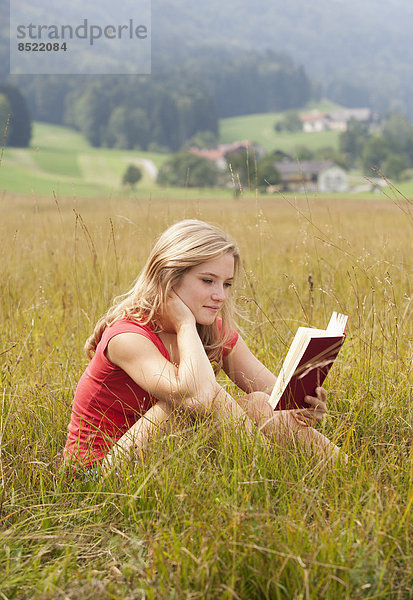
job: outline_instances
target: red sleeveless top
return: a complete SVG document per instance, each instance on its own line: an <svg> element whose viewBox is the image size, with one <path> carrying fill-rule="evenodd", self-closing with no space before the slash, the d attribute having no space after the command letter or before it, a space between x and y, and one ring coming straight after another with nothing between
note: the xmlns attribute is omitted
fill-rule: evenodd
<svg viewBox="0 0 413 600"><path fill-rule="evenodd" d="M76 463L86 466L100 462L112 446L148 409L156 403L157 399L152 397L119 367L110 362L105 353L109 341L118 334L129 332L141 334L151 341L169 362L170 357L166 348L150 324L142 325L123 318L105 329L92 359L80 379L75 392L70 423L68 427L68 435L63 454L66 459L71 458L75 467ZM237 332L233 330L228 347L224 348L224 356L234 347L238 338Z"/></svg>

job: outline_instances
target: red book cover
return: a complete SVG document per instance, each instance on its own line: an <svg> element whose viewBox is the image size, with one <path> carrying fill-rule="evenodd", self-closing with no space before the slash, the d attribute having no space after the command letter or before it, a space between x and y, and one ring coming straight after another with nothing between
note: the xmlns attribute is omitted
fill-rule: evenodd
<svg viewBox="0 0 413 600"><path fill-rule="evenodd" d="M304 402L304 397L307 395L315 396L315 388L322 385L345 339L345 334L337 336L319 337L311 338L305 351L300 361L274 410L280 410L298 408L308 408L308 404Z"/></svg>

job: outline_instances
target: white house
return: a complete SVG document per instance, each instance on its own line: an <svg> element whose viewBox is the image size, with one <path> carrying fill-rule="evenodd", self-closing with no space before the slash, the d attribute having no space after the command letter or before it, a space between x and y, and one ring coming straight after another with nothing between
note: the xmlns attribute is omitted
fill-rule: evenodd
<svg viewBox="0 0 413 600"><path fill-rule="evenodd" d="M309 133L319 132L324 131L329 129L329 122L328 115L316 111L311 112L300 116L300 120L302 124L303 131Z"/></svg>
<svg viewBox="0 0 413 600"><path fill-rule="evenodd" d="M349 123L351 119L362 123L369 124L376 118L371 109L367 108L356 108L354 109L344 109L333 111L329 114L329 119L330 123L329 128L336 131L346 131Z"/></svg>
<svg viewBox="0 0 413 600"><path fill-rule="evenodd" d="M377 114L373 113L371 109L367 108L358 108L350 109L344 108L335 110L329 113L322 113L315 111L300 115L300 119L303 131L310 133L331 130L343 132L347 130L348 125L351 119L370 125L378 120Z"/></svg>
<svg viewBox="0 0 413 600"><path fill-rule="evenodd" d="M333 163L331 165L322 167L318 173L317 182L318 191L321 193L330 192L344 192L348 191L348 176L346 171L341 167Z"/></svg>

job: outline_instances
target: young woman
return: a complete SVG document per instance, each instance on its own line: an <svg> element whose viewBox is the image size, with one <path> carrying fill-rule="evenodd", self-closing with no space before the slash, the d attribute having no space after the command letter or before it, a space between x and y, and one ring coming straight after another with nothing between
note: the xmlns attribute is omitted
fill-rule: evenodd
<svg viewBox="0 0 413 600"><path fill-rule="evenodd" d="M175 224L163 233L155 245L142 272L131 290L117 299L109 310L98 322L92 335L86 342L85 350L91 359L77 386L64 454L66 462L87 467L103 462L107 468L115 458L124 452L141 451L151 437L173 425L173 416L176 412L203 416L208 415L218 423L228 421L251 432L257 425L261 432L282 444L293 442L334 461L340 450L324 436L308 425L321 420L326 411L326 392L317 387L316 397L306 397L308 409L273 412L267 400L277 378L252 353L234 327L231 287L238 271L240 259L237 247L220 229L198 220L185 220ZM215 374L222 368L244 394L234 400L216 381Z"/></svg>

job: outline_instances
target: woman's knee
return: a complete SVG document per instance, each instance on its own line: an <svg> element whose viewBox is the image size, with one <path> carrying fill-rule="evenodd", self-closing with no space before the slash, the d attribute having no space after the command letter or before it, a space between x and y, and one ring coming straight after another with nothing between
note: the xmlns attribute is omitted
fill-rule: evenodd
<svg viewBox="0 0 413 600"><path fill-rule="evenodd" d="M183 413L187 413L192 417L206 417L212 413L212 401L204 399L200 399L193 397L186 397L180 404L178 412L182 415Z"/></svg>
<svg viewBox="0 0 413 600"><path fill-rule="evenodd" d="M244 397L249 401L256 402L264 402L268 403L270 397L267 393L260 391L256 391L248 394Z"/></svg>
<svg viewBox="0 0 413 600"><path fill-rule="evenodd" d="M264 421L270 419L274 414L269 402L269 395L263 392L256 391L258 392L253 392L242 397L237 400L240 405L246 412L251 419L258 425L262 425Z"/></svg>
<svg viewBox="0 0 413 600"><path fill-rule="evenodd" d="M241 397L237 400L240 405L246 408L251 406L262 407L266 410L268 406L271 410L269 403L269 395L263 392L257 391L256 392L252 392L246 395Z"/></svg>

